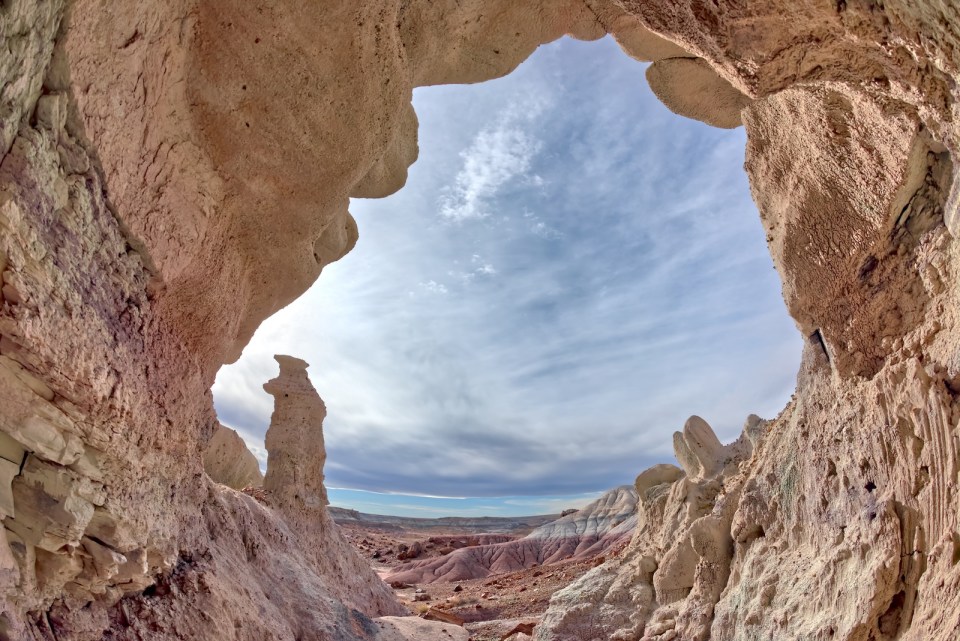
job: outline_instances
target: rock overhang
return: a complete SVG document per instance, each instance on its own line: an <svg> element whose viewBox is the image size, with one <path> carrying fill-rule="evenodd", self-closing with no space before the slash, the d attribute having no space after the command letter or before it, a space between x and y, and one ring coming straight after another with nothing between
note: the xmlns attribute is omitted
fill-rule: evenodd
<svg viewBox="0 0 960 641"><path fill-rule="evenodd" d="M198 506L216 523L220 504L244 500L209 490L200 471L199 451L215 426L207 390L219 365L236 358L259 322L303 292L326 265L348 252L358 236L347 206L350 195L384 195L402 186L407 166L416 158L416 117L408 103L414 85L478 81L508 73L538 45L567 33L589 40L611 32L629 55L653 62L650 81L673 110L724 126L745 123L748 140L746 165L790 311L808 337L797 395L732 482L741 488L698 525L675 523L696 556L636 546L648 585L657 585L657 563L683 558L669 592L688 591L676 615L649 613L653 630L704 630L712 615L714 635L790 629L776 612L800 608L799 627L845 635L952 634L937 606L957 583L954 558L957 396L960 385L956 286L957 181L949 158L957 149L958 9L948 2L822 3L579 2L341 3L328 6L177 1L154 6L116 1L108 12L91 0L36 5L18 0L0 9L11 65L0 65L5 84L0 173L1 356L12 362L1 388L43 423L5 409L3 430L30 455L31 487L19 470L13 482L71 508L32 518L3 567L10 621L67 593L115 600L181 564L192 568L211 542ZM835 602L832 619L806 611L775 559L813 566L830 578L871 571L872 580ZM691 442L702 429L680 433L698 482L656 495L656 501L713 500L715 463ZM730 568L706 552L730 528L743 532ZM862 544L871 550L863 562L827 558L831 546ZM770 562L750 550L758 540L794 546ZM35 472L52 464L70 467L61 474ZM103 484L105 496L82 489L91 482Z"/></svg>

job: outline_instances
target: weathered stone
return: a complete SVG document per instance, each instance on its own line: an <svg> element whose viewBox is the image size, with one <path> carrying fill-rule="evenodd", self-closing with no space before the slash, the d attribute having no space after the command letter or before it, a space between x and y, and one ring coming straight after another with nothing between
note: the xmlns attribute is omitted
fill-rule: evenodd
<svg viewBox="0 0 960 641"><path fill-rule="evenodd" d="M0 429L23 445L25 449L35 452L41 457L61 464L68 465L78 460L84 449L81 439L75 434L76 430L71 420L60 410L39 394L9 367L0 362L0 384L6 393L3 413L0 413Z"/></svg>
<svg viewBox="0 0 960 641"><path fill-rule="evenodd" d="M83 570L83 561L80 555L75 550L51 551L41 548L36 549L36 578L39 589L44 591L55 590L77 577Z"/></svg>
<svg viewBox="0 0 960 641"><path fill-rule="evenodd" d="M263 486L275 499L282 510L321 510L328 504L323 473L326 455L321 425L326 415L326 407L311 384L306 372L308 365L305 361L289 356L279 355L274 357L280 365L280 375L264 385L264 389L276 399L265 443L268 451L268 464Z"/></svg>
<svg viewBox="0 0 960 641"><path fill-rule="evenodd" d="M124 556L125 560L117 569L112 582L125 591L134 592L139 591L153 583L153 579L150 575L150 569L148 561L148 555L144 549L129 551Z"/></svg>
<svg viewBox="0 0 960 641"><path fill-rule="evenodd" d="M103 482L102 460L104 453L89 445L86 445L83 452L79 458L68 466L71 471L75 472L78 476L86 478L96 482Z"/></svg>
<svg viewBox="0 0 960 641"><path fill-rule="evenodd" d="M262 486L263 478L259 466L259 462L246 446L242 438L233 430L218 424L217 430L204 451L204 469L211 478L215 481L236 489L241 489L248 486Z"/></svg>
<svg viewBox="0 0 960 641"><path fill-rule="evenodd" d="M704 639L709 635L711 605L718 600L729 575L733 548L730 531L740 477L738 465L749 457L751 449L720 443L707 423L698 417L690 417L677 441L689 452L691 471L687 476L674 466L657 465L638 476L636 485L641 501L637 531L624 556L595 569L557 594L544 618L538 638L626 638L660 639L659 635L673 633L679 638ZM730 496L720 493L721 486L732 485ZM715 471L704 475L704 461ZM720 459L726 462L722 465L713 465Z"/></svg>
<svg viewBox="0 0 960 641"><path fill-rule="evenodd" d="M22 444L17 441L4 432L0 432L0 457L6 461L16 464L18 468L23 462L26 452Z"/></svg>
<svg viewBox="0 0 960 641"><path fill-rule="evenodd" d="M103 507L96 507L86 527L85 534L105 543L115 550L128 550L135 549L139 544L140 537L132 524L125 521L122 515L116 514Z"/></svg>
<svg viewBox="0 0 960 641"><path fill-rule="evenodd" d="M0 355L0 366L10 371L24 384L44 400L53 401L54 395L52 391L47 385L24 369L22 365L11 359L5 356Z"/></svg>
<svg viewBox="0 0 960 641"><path fill-rule="evenodd" d="M663 484L670 484L683 477L683 471L675 466L670 464L658 464L646 470L636 477L635 483L635 487L638 497L645 497L647 490Z"/></svg>
<svg viewBox="0 0 960 641"><path fill-rule="evenodd" d="M128 562L127 557L104 545L85 536L81 541L81 545L90 557L90 573L86 563L84 572L87 576L83 577L85 582L90 586L101 585L104 592L106 587L112 580L120 574L121 568L126 566Z"/></svg>
<svg viewBox="0 0 960 641"><path fill-rule="evenodd" d="M58 137L60 132L64 129L66 123L67 109L67 97L63 94L47 94L39 97L36 104L35 113L35 117L39 127Z"/></svg>
<svg viewBox="0 0 960 641"><path fill-rule="evenodd" d="M765 432L768 426L768 422L755 415L751 414L747 418L743 428L743 432L747 437L754 448L758 446L762 440Z"/></svg>
<svg viewBox="0 0 960 641"><path fill-rule="evenodd" d="M954 238L960 238L960 171L954 175L949 194L944 207L944 214L945 224Z"/></svg>
<svg viewBox="0 0 960 641"><path fill-rule="evenodd" d="M28 543L54 553L66 545L74 545L78 543L93 515L95 504L102 504L105 495L103 485L78 476L64 468L44 462L31 455L25 463L22 473L13 480L13 494L16 513L13 518L8 517L4 522L5 526L16 533Z"/></svg>
<svg viewBox="0 0 960 641"><path fill-rule="evenodd" d="M958 264L956 174L960 6L948 1L810 2L504 0L288 3L170 1L165 3L83 0L46 2L6 1L0 13L0 353L23 365L31 380L0 366L0 429L40 457L83 473L96 469L109 495L88 525L129 550L146 550L148 573L179 554L171 590L107 612L123 590L110 587L87 608L63 609L51 619L80 639L102 638L104 621L120 621L157 639L236 637L335 638L348 628L369 639L443 638L436 623L352 618L351 609L380 614L398 608L329 528L317 468L303 467L311 480L305 503L280 482L275 510L205 479L200 454L215 425L208 388L221 364L237 357L261 321L308 289L325 265L349 252L358 235L347 209L350 194L383 195L399 187L416 150L415 114L409 108L413 86L486 80L509 72L539 45L568 33L591 39L612 31L636 57L653 59L651 82L673 110L723 126L746 125L748 174L789 310L807 341L795 399L745 447L729 447L716 465L682 433L678 450L694 475L646 489L639 533L623 560L610 559L556 598L536 635L543 639L797 638L953 641L960 633L957 515ZM10 534L21 581L4 605L3 634L12 638L47 638L25 611L47 612L87 568L87 552L52 553ZM652 584L662 570L665 587L690 593L661 608ZM18 520L48 494L39 489L14 505ZM78 541L76 509L60 533ZM283 479L300 463L277 463ZM732 534L733 560L720 552ZM88 443L103 454L82 459Z"/></svg>
<svg viewBox="0 0 960 641"><path fill-rule="evenodd" d="M0 159L5 155L13 141L22 118L30 112L41 91L44 71L51 55L65 2L57 0L42 5L26 2L14 2L4 6L3 18L0 22L0 39L4 44L5 54L0 61L0 78L4 79L5 90L0 98Z"/></svg>
<svg viewBox="0 0 960 641"><path fill-rule="evenodd" d="M20 473L20 464L12 462L4 458L0 458L0 518L9 517L14 516L14 501L12 489L12 485L13 479Z"/></svg>
<svg viewBox="0 0 960 641"><path fill-rule="evenodd" d="M84 537L81 541L81 544L84 549L92 558L97 568L98 573L101 577L110 578L116 575L120 567L126 563L128 559L123 555L108 547L88 537Z"/></svg>
<svg viewBox="0 0 960 641"><path fill-rule="evenodd" d="M679 45L664 38L647 29L635 16L625 12L612 20L608 30L626 54L638 61L655 61L667 58L685 57L692 55Z"/></svg>
<svg viewBox="0 0 960 641"><path fill-rule="evenodd" d="M1 535L0 533L0 594L6 594L15 589L20 580L20 573L18 563L11 550L6 534L6 529Z"/></svg>
<svg viewBox="0 0 960 641"><path fill-rule="evenodd" d="M720 128L735 128L742 124L741 113L752 101L723 78L703 59L688 57L660 58L647 68L646 76L652 90L663 103L673 112Z"/></svg>
<svg viewBox="0 0 960 641"><path fill-rule="evenodd" d="M692 416L685 424L682 432L675 432L674 437L674 445L676 458L689 476L693 478L707 478L716 474L722 467L727 454L726 450L717 438L712 429L704 420L696 416Z"/></svg>

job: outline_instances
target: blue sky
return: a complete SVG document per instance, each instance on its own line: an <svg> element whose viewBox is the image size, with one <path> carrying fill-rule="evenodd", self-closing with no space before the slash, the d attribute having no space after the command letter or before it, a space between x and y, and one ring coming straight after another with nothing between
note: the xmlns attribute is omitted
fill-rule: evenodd
<svg viewBox="0 0 960 641"><path fill-rule="evenodd" d="M720 130L671 114L648 90L642 65L624 55L610 39L589 43L565 39L541 48L511 76L478 85L420 88L413 95L420 122L420 155L403 190L384 200L354 200L350 206L361 231L355 252L327 268L310 291L263 324L237 364L222 369L213 391L220 421L238 430L259 456L273 403L260 386L277 372L272 354L288 353L309 361L311 380L326 402L327 484L334 505L413 516L540 513L587 502L602 491L630 481L647 466L673 460L671 436L691 413L704 417L725 441L735 439L749 412L773 418L793 393L802 342L785 309L743 168L744 130Z"/></svg>

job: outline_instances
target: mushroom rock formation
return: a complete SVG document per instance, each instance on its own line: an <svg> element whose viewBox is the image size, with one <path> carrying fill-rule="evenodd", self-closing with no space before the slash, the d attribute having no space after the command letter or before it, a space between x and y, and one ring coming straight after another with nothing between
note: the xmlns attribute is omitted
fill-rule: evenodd
<svg viewBox="0 0 960 641"><path fill-rule="evenodd" d="M206 473L215 481L235 489L242 489L249 486L257 487L262 485L263 477L259 467L259 463L254 455L247 447L243 440L236 431L218 424L216 431L205 449L203 457L203 466Z"/></svg>
<svg viewBox="0 0 960 641"><path fill-rule="evenodd" d="M684 471L671 464L658 464L640 473L635 480L635 490L642 503L642 498L645 497L648 491L666 484L671 484L684 476Z"/></svg>
<svg viewBox="0 0 960 641"><path fill-rule="evenodd" d="M752 102L749 98L716 73L705 60L692 57L677 57L657 60L647 69L646 77L654 94L673 112L720 128L735 128L742 124L741 111Z"/></svg>
<svg viewBox="0 0 960 641"><path fill-rule="evenodd" d="M336 568L323 565L324 545L306 545L297 519L323 519L321 486L312 485L309 508L278 488L276 510L212 481L203 473L202 452L217 427L209 390L219 366L237 357L260 321L298 296L357 240L357 229L347 210L350 195L382 196L400 187L416 154L416 117L409 104L415 85L482 81L508 73L538 46L566 34L590 40L611 32L628 54L649 61L651 82L672 110L722 126L742 121L747 134L746 168L789 311L807 340L794 400L770 423L751 421L740 444L719 454L697 429L681 432L677 456L692 475L646 487L640 498L641 523L624 560L609 560L555 599L537 637L564 639L568 629L602 638L777 638L951 640L960 636L960 505L958 501L960 354L959 183L953 160L959 148L960 6L947 0L845 0L836 2L653 0L337 0L321 3L173 0L166 2L75 0L8 0L0 4L0 346L0 502L6 537L0 540L0 637L95 639L112 626L114 638L183 638L189 629L208 638L353 638L374 633L357 611L381 612L372 584L337 589Z"/></svg>

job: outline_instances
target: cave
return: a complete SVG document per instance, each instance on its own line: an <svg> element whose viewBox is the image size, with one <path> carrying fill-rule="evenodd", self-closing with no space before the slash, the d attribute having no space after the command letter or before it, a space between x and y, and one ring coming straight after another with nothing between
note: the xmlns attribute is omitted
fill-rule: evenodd
<svg viewBox="0 0 960 641"><path fill-rule="evenodd" d="M281 374L267 385L276 402L268 504L218 484L204 474L201 453L218 426L209 390L220 367L237 359L260 322L305 292L325 266L343 257L358 239L348 199L382 197L401 188L416 154L417 120L409 102L413 86L477 82L507 74L541 44L568 35L589 41L611 33L632 57L652 62L646 75L656 95L674 112L720 127L745 126L747 171L789 312L807 341L794 397L776 419L748 421L740 446L729 450L708 438L709 427L692 418L674 440L683 474L654 469L639 474L649 522L622 559L598 567L589 580L557 595L536 639L955 639L960 633L960 565L956 564L960 367L957 281L960 182L954 175L960 11L951 1L739 2L731 0L613 0L273 3L175 1L166 3L8 0L0 5L0 120L0 436L5 545L0 545L0 639L442 639L452 634L436 624L404 617L379 579L361 571L325 513L322 474L302 474L304 460L323 460L323 439L288 427L322 420L323 408L298 359L280 358ZM689 507L681 519L665 518L668 504Z"/></svg>

